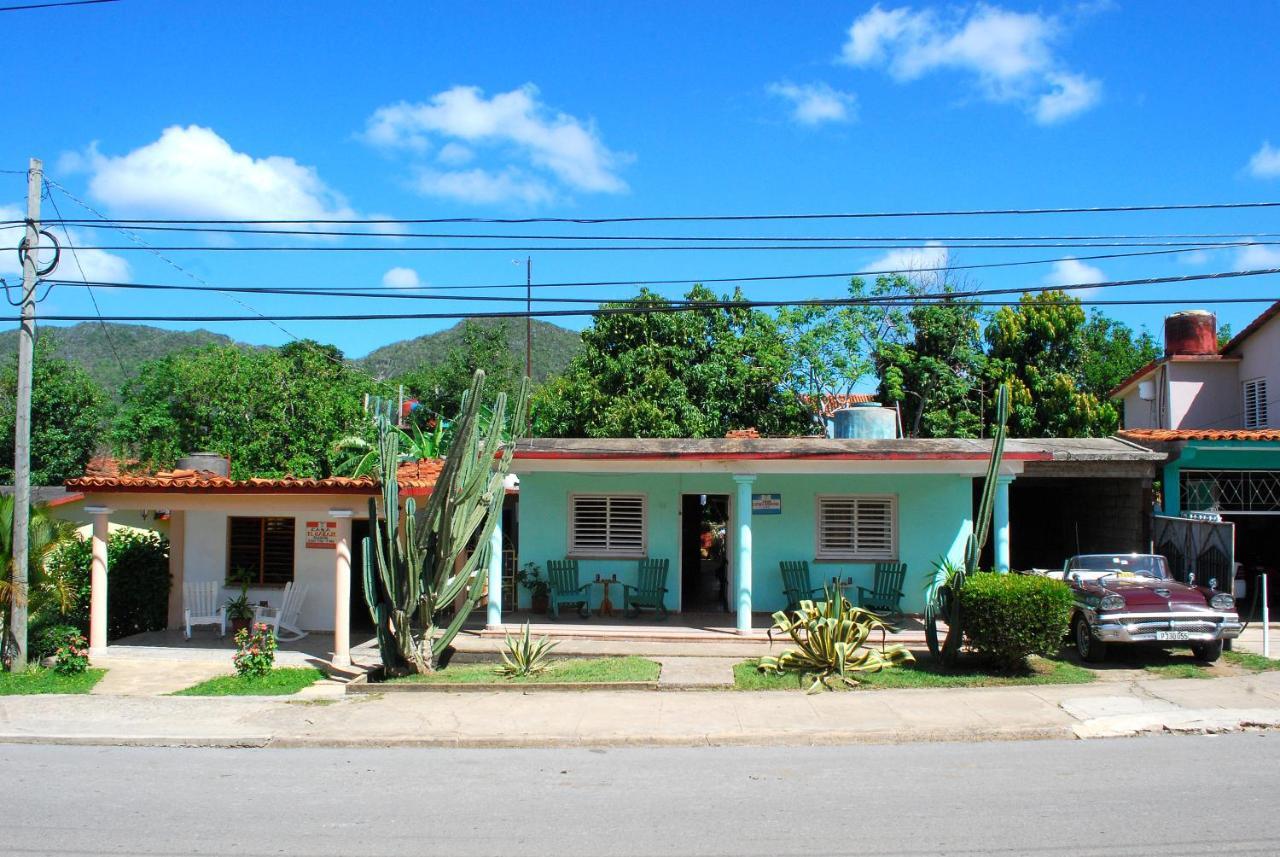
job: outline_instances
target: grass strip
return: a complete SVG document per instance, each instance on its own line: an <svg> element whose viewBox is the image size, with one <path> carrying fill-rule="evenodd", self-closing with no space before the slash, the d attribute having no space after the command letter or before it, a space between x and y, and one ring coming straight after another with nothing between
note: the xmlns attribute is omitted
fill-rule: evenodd
<svg viewBox="0 0 1280 857"><path fill-rule="evenodd" d="M1067 662L1036 657L1029 660L1028 669L1022 673L1001 673L977 664L960 664L953 668L943 668L926 659L874 673L854 675L861 688L877 689L949 688L1088 683L1097 679L1092 671ZM784 674L760 673L753 658L734 666L735 688L739 690L806 690L813 681L795 673Z"/></svg>
<svg viewBox="0 0 1280 857"><path fill-rule="evenodd" d="M655 661L636 656L602 658L564 658L553 661L545 672L531 676L510 678L499 675L492 663L451 665L435 673L423 675L413 675L388 679L388 683L479 684L492 683L530 684L549 683L585 683L653 682L658 679L660 667Z"/></svg>
<svg viewBox="0 0 1280 857"><path fill-rule="evenodd" d="M0 672L0 695L69 694L88 694L105 674L106 670L101 668L92 668L76 675L62 675L50 669L38 666L31 666L24 672L17 673L7 672Z"/></svg>
<svg viewBox="0 0 1280 857"><path fill-rule="evenodd" d="M264 677L244 677L237 675L218 676L176 692L172 696L265 696L292 695L326 677L324 671L311 667L288 667L274 669Z"/></svg>

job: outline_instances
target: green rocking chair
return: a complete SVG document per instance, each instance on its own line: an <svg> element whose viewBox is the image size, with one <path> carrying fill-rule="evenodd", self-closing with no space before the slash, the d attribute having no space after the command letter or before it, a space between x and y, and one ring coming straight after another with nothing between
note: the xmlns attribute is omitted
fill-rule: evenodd
<svg viewBox="0 0 1280 857"><path fill-rule="evenodd" d="M639 562L637 577L636 585L623 584L623 602L625 615L629 618L635 618L639 615L641 608L653 609L657 619L665 619L668 614L665 605L666 584L669 565L669 559L644 559Z"/></svg>
<svg viewBox="0 0 1280 857"><path fill-rule="evenodd" d="M783 583L784 593L787 600L787 609L792 610L798 609L801 600L825 600L824 589L811 587L809 565L807 561L779 561Z"/></svg>
<svg viewBox="0 0 1280 857"><path fill-rule="evenodd" d="M577 560L549 560L547 564L547 574L549 587L548 600L548 616L558 619L560 605L577 606L581 618L589 618L590 614L589 600L591 583L579 584L579 566Z"/></svg>
<svg viewBox="0 0 1280 857"><path fill-rule="evenodd" d="M906 563L892 562L884 562L875 564L875 574L872 588L858 586L858 606L863 609L884 613L901 613L900 602L904 595L903 590L907 568Z"/></svg>

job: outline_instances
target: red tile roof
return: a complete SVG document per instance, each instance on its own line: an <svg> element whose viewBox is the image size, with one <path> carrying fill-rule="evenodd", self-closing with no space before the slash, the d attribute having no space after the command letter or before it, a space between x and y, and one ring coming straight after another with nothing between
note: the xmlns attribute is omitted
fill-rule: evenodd
<svg viewBox="0 0 1280 857"><path fill-rule="evenodd" d="M354 494L373 495L378 493L377 485L372 476L351 477L302 478L296 477L235 479L207 471L183 470L164 471L149 475L122 474L117 467L115 473L89 472L84 476L69 480L65 484L68 490L100 493L123 492L259 494L278 493L305 494ZM438 459L402 463L397 474L401 492L410 495L430 494L444 464Z"/></svg>
<svg viewBox="0 0 1280 857"><path fill-rule="evenodd" d="M822 394L820 413L825 418L829 418L838 410L858 404L863 404L877 402L876 394L848 393L841 394ZM807 404L812 400L810 396L801 396L801 400Z"/></svg>
<svg viewBox="0 0 1280 857"><path fill-rule="evenodd" d="M1220 350L1221 354L1226 355L1232 352L1242 344L1246 339L1257 331L1280 312L1280 301L1277 301L1265 310L1236 335Z"/></svg>
<svg viewBox="0 0 1280 857"><path fill-rule="evenodd" d="M1117 432L1117 437L1140 443L1145 442L1164 442L1198 440L1241 441L1280 441L1280 429L1128 429Z"/></svg>

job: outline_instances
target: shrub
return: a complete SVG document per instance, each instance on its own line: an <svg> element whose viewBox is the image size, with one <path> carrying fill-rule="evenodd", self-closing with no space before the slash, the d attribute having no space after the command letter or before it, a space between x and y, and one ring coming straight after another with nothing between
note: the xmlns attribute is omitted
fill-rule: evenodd
<svg viewBox="0 0 1280 857"><path fill-rule="evenodd" d="M122 529L111 533L108 542L108 639L115 639L144 631L161 630L167 626L168 599L171 583L168 564L169 541L159 533ZM45 598L47 606L40 614L33 613L32 627L68 624L87 632L90 591L91 540L75 539L55 550L47 566L50 592L56 588L69 595L67 605L54 606L59 599Z"/></svg>
<svg viewBox="0 0 1280 857"><path fill-rule="evenodd" d="M66 676L75 675L85 672L89 666L88 645L84 636L76 631L65 636L56 649L54 669L58 674Z"/></svg>
<svg viewBox="0 0 1280 857"><path fill-rule="evenodd" d="M969 576L959 595L965 631L970 646L1007 670L1025 667L1025 659L1031 654L1052 655L1057 653L1067 632L1074 598L1068 586L1061 581L1034 575L982 573Z"/></svg>
<svg viewBox="0 0 1280 857"><path fill-rule="evenodd" d="M67 624L47 624L37 628L32 626L29 636L30 656L39 659L54 656L70 636L83 636L83 631L79 627Z"/></svg>
<svg viewBox="0 0 1280 857"><path fill-rule="evenodd" d="M499 674L508 677L519 677L535 675L546 671L550 667L549 658L550 652L559 644L549 641L545 636L536 641L531 639L529 623L525 623L520 637L513 638L509 633L505 635L504 650L502 654L502 664L495 669Z"/></svg>
<svg viewBox="0 0 1280 857"><path fill-rule="evenodd" d="M271 673L274 665L274 657L278 642L266 624L259 623L250 628L242 629L235 634L237 650L233 658L233 662L238 675L244 678L261 678Z"/></svg>

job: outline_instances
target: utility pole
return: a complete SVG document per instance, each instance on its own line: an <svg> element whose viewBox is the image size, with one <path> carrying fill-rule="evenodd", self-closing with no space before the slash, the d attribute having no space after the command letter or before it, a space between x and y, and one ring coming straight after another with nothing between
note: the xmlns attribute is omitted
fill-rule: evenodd
<svg viewBox="0 0 1280 857"><path fill-rule="evenodd" d="M26 230L22 262L23 272L21 322L18 340L19 345L15 431L14 493L12 548L13 571L10 631L15 642L11 668L15 672L25 671L27 664L28 647L27 634L27 605L29 533L31 400L36 316L35 293L38 273L40 232L40 207L43 184L41 159L32 158L29 162Z"/></svg>
<svg viewBox="0 0 1280 857"><path fill-rule="evenodd" d="M526 256L526 284L527 288L526 295L526 376L532 379L532 315L531 300L532 296L531 285L531 256Z"/></svg>

